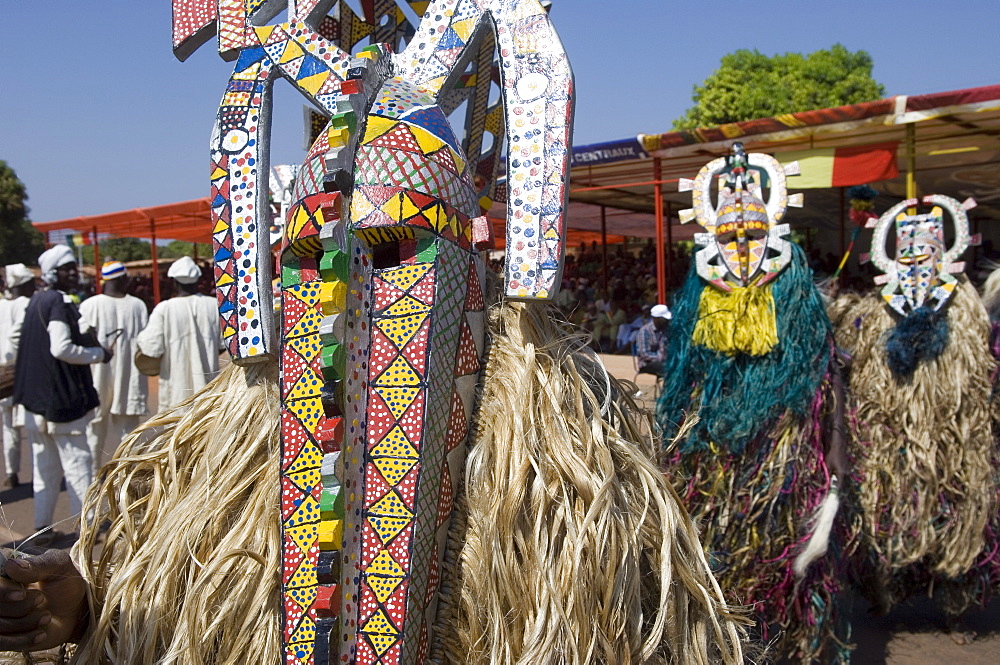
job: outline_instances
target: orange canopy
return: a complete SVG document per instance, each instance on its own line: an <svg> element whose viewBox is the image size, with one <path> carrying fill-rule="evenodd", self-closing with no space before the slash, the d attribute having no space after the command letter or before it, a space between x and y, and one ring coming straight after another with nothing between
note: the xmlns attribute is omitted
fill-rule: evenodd
<svg viewBox="0 0 1000 665"><path fill-rule="evenodd" d="M34 223L35 228L43 233L66 230L130 238L166 239L206 243L211 243L212 224L209 197L182 202L84 217L79 217L50 222Z"/></svg>

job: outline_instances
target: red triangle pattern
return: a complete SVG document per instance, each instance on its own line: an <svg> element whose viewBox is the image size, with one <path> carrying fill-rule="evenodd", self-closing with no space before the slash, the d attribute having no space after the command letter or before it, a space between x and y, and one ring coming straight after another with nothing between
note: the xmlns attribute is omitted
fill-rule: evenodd
<svg viewBox="0 0 1000 665"><path fill-rule="evenodd" d="M409 560L413 529L413 524L411 523L393 539L389 546L386 548L389 554L398 562L403 563Z"/></svg>
<svg viewBox="0 0 1000 665"><path fill-rule="evenodd" d="M404 296L404 292L393 285L386 282L377 276L374 281L374 291L375 295L374 302L374 311L380 311L391 305Z"/></svg>
<svg viewBox="0 0 1000 665"><path fill-rule="evenodd" d="M301 377L308 365L305 361L290 345L284 347L282 352L281 375L281 396L283 400L295 384Z"/></svg>
<svg viewBox="0 0 1000 665"><path fill-rule="evenodd" d="M427 373L427 346L430 324L430 318L428 318L422 323L420 328L410 341L400 353L413 367L420 377L426 377Z"/></svg>
<svg viewBox="0 0 1000 665"><path fill-rule="evenodd" d="M454 505L453 496L453 489L450 468L450 464L444 463L443 469L436 527L439 528L449 520Z"/></svg>
<svg viewBox="0 0 1000 665"><path fill-rule="evenodd" d="M461 174L454 160L453 156L449 147L445 146L430 156L433 161L443 168L456 175L456 176L460 176Z"/></svg>
<svg viewBox="0 0 1000 665"><path fill-rule="evenodd" d="M440 580L438 549L436 542L433 551L429 561L430 568L427 585L427 591L424 600L424 607L427 607L432 600L437 591Z"/></svg>
<svg viewBox="0 0 1000 665"><path fill-rule="evenodd" d="M449 453L464 442L467 436L468 428L465 411L462 398L458 392L453 391L452 401L448 427L446 435L446 447L447 453Z"/></svg>
<svg viewBox="0 0 1000 665"><path fill-rule="evenodd" d="M284 621L285 641L287 642L298 626L303 614L302 608L295 600L284 594L283 599L286 620Z"/></svg>
<svg viewBox="0 0 1000 665"><path fill-rule="evenodd" d="M426 394L423 390L419 392L411 405L400 419L398 423L409 441L414 445L415 449L420 450L424 423L424 405Z"/></svg>
<svg viewBox="0 0 1000 665"><path fill-rule="evenodd" d="M360 192L375 208L380 208L386 201L402 192L404 188L372 185L365 185L357 187L356 192Z"/></svg>
<svg viewBox="0 0 1000 665"><path fill-rule="evenodd" d="M356 642L355 665L377 665L378 661L374 650L371 646L366 638L359 636Z"/></svg>
<svg viewBox="0 0 1000 665"><path fill-rule="evenodd" d="M306 497L307 493L293 483L286 477L282 477L281 482L281 496L280 504L282 524L292 515Z"/></svg>
<svg viewBox="0 0 1000 665"><path fill-rule="evenodd" d="M400 122L396 127L370 142L366 145L373 147L384 147L396 151L424 154L416 140L406 124Z"/></svg>
<svg viewBox="0 0 1000 665"><path fill-rule="evenodd" d="M307 308L306 304L301 300L283 292L281 301L282 309L282 332L285 337L294 327L305 313Z"/></svg>
<svg viewBox="0 0 1000 665"><path fill-rule="evenodd" d="M281 439L282 456L281 454L282 470L287 469L298 457L308 438L308 434L297 418L288 410L282 408Z"/></svg>
<svg viewBox="0 0 1000 665"><path fill-rule="evenodd" d="M485 307L483 296L483 291L475 261L470 261L470 268L467 282L468 288L465 306L465 310L474 312L483 311Z"/></svg>
<svg viewBox="0 0 1000 665"><path fill-rule="evenodd" d="M359 616L359 625L363 626L379 608L379 602L368 584L360 584L361 597L358 604Z"/></svg>
<svg viewBox="0 0 1000 665"><path fill-rule="evenodd" d="M368 394L367 417L367 446L370 448L377 444L396 423L395 419L387 406L377 392L369 389Z"/></svg>
<svg viewBox="0 0 1000 665"><path fill-rule="evenodd" d="M405 618L406 599L408 590L409 580L404 579L399 586L389 597L386 601L385 606L386 612L394 624L400 627Z"/></svg>
<svg viewBox="0 0 1000 665"><path fill-rule="evenodd" d="M367 511L377 502L382 499L385 495L391 491L391 486L388 485L371 463L369 463L366 468L364 499L363 507Z"/></svg>
<svg viewBox="0 0 1000 665"><path fill-rule="evenodd" d="M415 511L415 501L416 489L418 484L421 465L418 463L412 468L396 487L397 494L411 511Z"/></svg>
<svg viewBox="0 0 1000 665"><path fill-rule="evenodd" d="M282 572L282 584L286 585L305 559L305 555L294 540L286 535L283 539Z"/></svg>
<svg viewBox="0 0 1000 665"><path fill-rule="evenodd" d="M462 329L457 357L456 356L455 377L477 373L481 369L481 365L479 361L477 349L471 329L467 322L463 316L462 323Z"/></svg>
<svg viewBox="0 0 1000 665"><path fill-rule="evenodd" d="M431 269L416 283L409 289L408 294L427 305L433 306L435 294L435 270Z"/></svg>

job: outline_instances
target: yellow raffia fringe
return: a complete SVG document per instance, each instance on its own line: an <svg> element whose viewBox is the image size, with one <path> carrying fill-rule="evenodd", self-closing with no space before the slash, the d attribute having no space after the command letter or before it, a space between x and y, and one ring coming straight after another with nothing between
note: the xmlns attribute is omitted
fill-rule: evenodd
<svg viewBox="0 0 1000 665"><path fill-rule="evenodd" d="M772 350L778 342L775 306L770 284L763 286L734 287L729 294L708 285L703 289L699 304L698 319L692 337L693 343L729 355L740 353L756 356L764 355Z"/></svg>

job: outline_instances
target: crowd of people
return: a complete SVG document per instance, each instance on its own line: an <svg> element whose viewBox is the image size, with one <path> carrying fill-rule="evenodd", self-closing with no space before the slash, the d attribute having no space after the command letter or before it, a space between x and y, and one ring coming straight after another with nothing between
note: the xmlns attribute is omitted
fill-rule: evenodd
<svg viewBox="0 0 1000 665"><path fill-rule="evenodd" d="M114 448L149 415L148 376L158 376L158 409L165 409L184 400L213 379L219 372L219 355L223 348L215 299L198 292L203 270L188 256L172 263L166 275L175 283L176 296L158 304L149 312L145 301L131 294L132 281L124 264L113 260L105 262L100 271L101 293L80 300L80 273L72 248L57 244L38 257L42 284L40 289L33 272L23 264L8 265L5 272L7 299L0 299L0 365L13 369L8 375L7 395L0 403L3 422L3 448L6 473L4 488L18 487L22 444L30 445L35 535L33 545L45 547L74 537L53 526L57 498L63 482L68 492L71 515L80 514L84 494L102 465L104 448Z"/></svg>

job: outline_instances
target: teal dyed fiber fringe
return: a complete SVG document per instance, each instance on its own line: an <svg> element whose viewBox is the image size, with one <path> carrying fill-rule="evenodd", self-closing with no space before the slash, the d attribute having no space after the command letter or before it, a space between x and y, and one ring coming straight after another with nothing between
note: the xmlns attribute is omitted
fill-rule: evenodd
<svg viewBox="0 0 1000 665"><path fill-rule="evenodd" d="M943 353L948 341L950 331L945 306L936 311L924 306L914 310L894 326L886 340L887 364L894 373L905 380L910 378L920 362L934 360Z"/></svg>
<svg viewBox="0 0 1000 665"><path fill-rule="evenodd" d="M765 356L727 355L693 344L691 338L697 317L702 289L709 288L692 268L672 307L674 316L669 335L663 390L657 404L657 420L667 440L674 436L687 413L699 407L692 402L697 390L701 390L699 420L681 447L682 454L707 449L709 442L714 442L734 453L741 453L749 440L788 409L800 417L805 415L825 373L832 332L822 299L812 280L812 273L800 248L793 243L791 264L775 279L772 289L777 315L778 345Z"/></svg>

